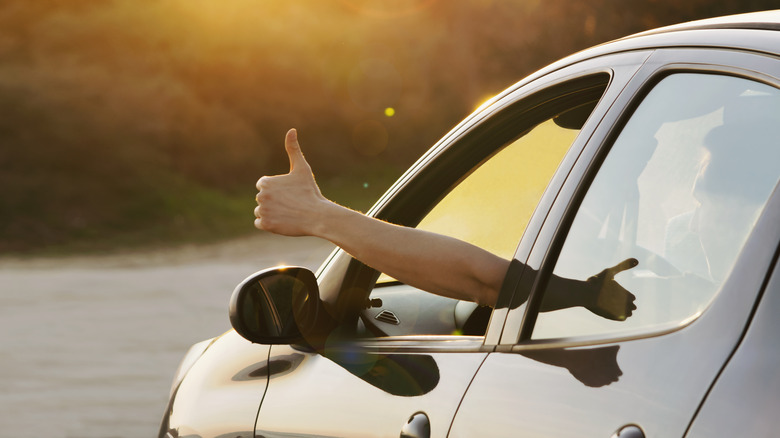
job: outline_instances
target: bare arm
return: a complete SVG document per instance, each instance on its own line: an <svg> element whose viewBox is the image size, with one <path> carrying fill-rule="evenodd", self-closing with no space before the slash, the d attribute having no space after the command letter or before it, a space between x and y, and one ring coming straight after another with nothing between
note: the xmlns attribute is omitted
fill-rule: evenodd
<svg viewBox="0 0 780 438"><path fill-rule="evenodd" d="M261 178L256 185L258 189L255 226L260 229L287 236L313 236L326 239L337 245L362 262L407 284L443 296L474 301L484 305L494 305L510 262L478 247L450 237L406 227L398 226L369 217L329 201L321 193L314 180L311 169L302 154L295 129L287 133L285 144L291 167L289 174Z"/></svg>

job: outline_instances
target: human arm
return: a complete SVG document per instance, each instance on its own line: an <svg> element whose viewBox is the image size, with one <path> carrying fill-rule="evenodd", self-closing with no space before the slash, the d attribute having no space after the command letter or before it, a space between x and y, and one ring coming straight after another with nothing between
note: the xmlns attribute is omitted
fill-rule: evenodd
<svg viewBox="0 0 780 438"><path fill-rule="evenodd" d="M414 287L448 297L473 301L491 306L495 304L509 261L468 243L449 237L412 228L399 226L370 217L331 202L322 195L313 177L311 169L302 154L295 130L290 130L285 137L285 146L290 162L289 174L259 178L258 187L255 227L278 234L292 236L314 236L329 240L365 264Z"/></svg>

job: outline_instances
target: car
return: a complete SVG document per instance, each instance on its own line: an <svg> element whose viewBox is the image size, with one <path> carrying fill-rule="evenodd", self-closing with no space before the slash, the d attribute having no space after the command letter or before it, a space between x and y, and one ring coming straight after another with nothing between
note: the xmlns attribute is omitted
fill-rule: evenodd
<svg viewBox="0 0 780 438"><path fill-rule="evenodd" d="M233 330L191 347L176 373L159 437L471 437L480 436L699 437L776 436L780 431L780 317L780 72L780 10L695 21L641 33L575 53L525 78L480 107L433 146L382 196L368 214L386 221L453 236L511 260L495 308L438 296L399 282L336 249L315 273L298 266L262 269L237 285L228 307ZM635 310L619 318L598 312L608 294L585 295L574 284L602 285L611 279L629 292Z"/></svg>

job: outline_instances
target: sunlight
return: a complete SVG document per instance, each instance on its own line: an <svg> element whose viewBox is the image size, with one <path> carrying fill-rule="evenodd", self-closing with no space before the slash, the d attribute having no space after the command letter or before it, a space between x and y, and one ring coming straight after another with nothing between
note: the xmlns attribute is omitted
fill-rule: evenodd
<svg viewBox="0 0 780 438"><path fill-rule="evenodd" d="M390 2L383 0L366 1L366 0L359 1L351 0L341 0L342 4L349 9L361 15L376 18L388 19L401 17L421 12L437 2L439 0L397 0Z"/></svg>
<svg viewBox="0 0 780 438"><path fill-rule="evenodd" d="M453 189L419 224L418 228L447 235L461 239L506 258L511 258L518 242L551 176L579 131L560 128L550 120L539 125L527 134L506 147L476 170L464 181ZM480 204L483 208L473 208ZM498 228L503 233L495 233Z"/></svg>
<svg viewBox="0 0 780 438"><path fill-rule="evenodd" d="M263 2L260 8L256 2L249 0L233 0L229 2L214 2L206 0L188 0L178 2L178 15L167 17L172 21L176 21L179 25L183 24L189 28L196 29L200 37L219 40L232 39L239 35L244 34L259 24L267 25L269 22L268 18L275 16L281 5L275 2Z"/></svg>
<svg viewBox="0 0 780 438"><path fill-rule="evenodd" d="M494 100L497 96L495 95L490 95L482 98L479 102L475 107L474 112L478 112L486 107L490 104L492 104Z"/></svg>

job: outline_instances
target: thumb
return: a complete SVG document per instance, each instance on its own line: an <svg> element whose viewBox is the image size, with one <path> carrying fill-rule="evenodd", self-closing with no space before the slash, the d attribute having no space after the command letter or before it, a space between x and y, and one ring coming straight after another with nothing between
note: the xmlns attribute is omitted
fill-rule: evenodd
<svg viewBox="0 0 780 438"><path fill-rule="evenodd" d="M616 265L610 268L605 269L605 273L611 277L615 276L621 272L635 267L639 264L638 260L634 258L629 258L622 261Z"/></svg>
<svg viewBox="0 0 780 438"><path fill-rule="evenodd" d="M303 155L297 138L297 130L293 128L288 131L285 138L285 147L290 163L290 173L297 171L304 170L309 173L311 172L310 168Z"/></svg>

